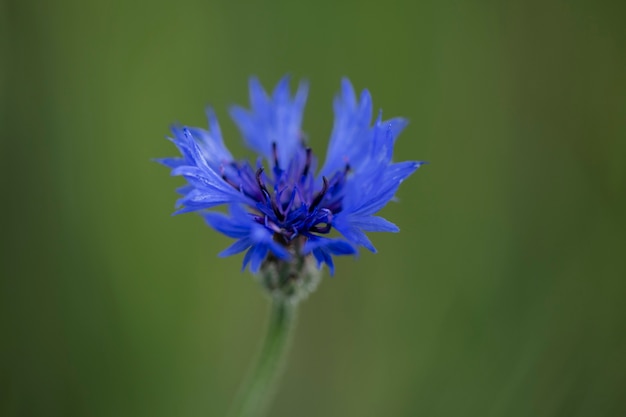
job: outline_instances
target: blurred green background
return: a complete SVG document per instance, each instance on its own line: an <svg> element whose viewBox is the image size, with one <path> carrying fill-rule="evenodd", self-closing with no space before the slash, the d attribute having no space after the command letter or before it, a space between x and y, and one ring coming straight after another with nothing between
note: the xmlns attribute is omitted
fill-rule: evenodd
<svg viewBox="0 0 626 417"><path fill-rule="evenodd" d="M230 242L193 215L170 217L181 180L150 160L177 153L165 137L172 122L206 126L204 108L208 103L216 107L229 146L238 156L248 155L226 110L231 103L247 104L247 78L255 73L270 88L285 72L312 82L304 125L319 156L323 154L332 123L332 100L342 76L349 76L357 89L368 88L387 117L404 115L412 121L397 144L396 158L431 161L401 187L400 202L386 208L383 215L400 225L402 233L373 235L380 254L338 260L337 272L303 305L288 365L271 416L626 416L626 18L624 2L548 1L225 1L0 1L2 241L0 295L0 416L16 416L223 416L263 336L269 305L248 273L239 273L241 257L221 259L215 255Z"/></svg>

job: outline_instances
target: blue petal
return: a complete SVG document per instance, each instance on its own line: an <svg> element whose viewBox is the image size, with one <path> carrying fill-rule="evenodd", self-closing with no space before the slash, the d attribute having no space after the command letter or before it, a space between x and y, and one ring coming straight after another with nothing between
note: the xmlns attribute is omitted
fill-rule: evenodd
<svg viewBox="0 0 626 417"><path fill-rule="evenodd" d="M382 124L389 127L392 134L393 140L395 142L401 133L408 124L408 120L404 118L398 117L387 121L383 121Z"/></svg>
<svg viewBox="0 0 626 417"><path fill-rule="evenodd" d="M171 130L174 135L174 138L168 138L178 149L181 154L184 161L188 164L194 164L194 157L191 151L191 143L193 140L191 136L186 133L185 129L176 125L171 127Z"/></svg>
<svg viewBox="0 0 626 417"><path fill-rule="evenodd" d="M357 253L356 249L349 243L340 239L332 239L319 236L310 236L303 249L303 254L307 254L312 252L317 262L318 269L323 262L328 265L331 276L334 274L334 264L332 259L332 255L353 255Z"/></svg>
<svg viewBox="0 0 626 417"><path fill-rule="evenodd" d="M202 190L194 189L183 197L177 200L176 206L181 208L174 213L179 214L206 209L225 204L232 203L233 199L229 196L215 189L203 188Z"/></svg>
<svg viewBox="0 0 626 417"><path fill-rule="evenodd" d="M315 250L311 253L313 253L314 257L316 260L316 265L318 269L321 269L322 264L326 262L326 258L324 252L320 250ZM331 261L332 263L332 258Z"/></svg>
<svg viewBox="0 0 626 417"><path fill-rule="evenodd" d="M372 252L377 253L376 249L363 231L357 226L352 224L349 217L340 214L336 216L333 219L332 225L349 241L357 245L363 246Z"/></svg>
<svg viewBox="0 0 626 417"><path fill-rule="evenodd" d="M201 153L203 157L211 168L215 170L218 170L220 166L227 164L233 160L232 155L225 146L222 139L218 122L212 109L208 107L207 114L212 132L199 128L188 128L189 132L198 145Z"/></svg>
<svg viewBox="0 0 626 417"><path fill-rule="evenodd" d="M316 249L323 249L335 255L352 255L357 253L356 249L349 243L340 239L333 239L320 236L310 236L302 250L305 255Z"/></svg>
<svg viewBox="0 0 626 417"><path fill-rule="evenodd" d="M238 240L223 251L217 256L226 257L242 252L247 249L253 244L250 238L246 237Z"/></svg>
<svg viewBox="0 0 626 417"><path fill-rule="evenodd" d="M391 164L394 142L393 128L402 128L402 123L399 118L384 126L380 113L374 127L371 131L371 146L361 168L345 183L342 205L342 211L333 217L332 224L348 241L365 247L375 253L375 248L364 232L369 231L385 231L394 232L398 230L396 226L386 220L372 216L388 203L394 196L401 182L418 167L418 163L409 161L396 164Z"/></svg>
<svg viewBox="0 0 626 417"><path fill-rule="evenodd" d="M250 103L253 109L258 109L256 110L261 111L265 109L269 109L271 103L269 98L259 81L257 77L251 77L249 81L249 87Z"/></svg>
<svg viewBox="0 0 626 417"><path fill-rule="evenodd" d="M334 277L334 263L331 255L326 251L320 248L321 249L317 249L313 250L317 263L318 270L320 268L322 263L326 263L329 269L330 275Z"/></svg>
<svg viewBox="0 0 626 417"><path fill-rule="evenodd" d="M361 94L360 100L357 102L353 87L348 79L342 79L342 85L341 94L335 98L334 103L335 120L331 135L325 164L321 171L321 175L330 176L335 172L342 169L348 162L352 168L359 168L370 151L372 145L370 124L372 116L372 102L370 93L365 89Z"/></svg>
<svg viewBox="0 0 626 417"><path fill-rule="evenodd" d="M185 195L192 191L194 188L194 187L188 184L186 184L176 189L176 193L183 195Z"/></svg>
<svg viewBox="0 0 626 417"><path fill-rule="evenodd" d="M403 180L415 171L421 164L417 162L409 161L388 166L377 178L372 179L369 184L361 183L361 187L346 190L345 207L347 211L363 215L374 214L384 207L388 202L394 198L396 192Z"/></svg>
<svg viewBox="0 0 626 417"><path fill-rule="evenodd" d="M203 193L205 199L211 199L222 202L218 204L228 203L245 202L249 202L248 198L228 184L216 173L212 169L208 168L203 169L193 166L181 166L172 170L172 175L182 175L197 192L191 197L197 197Z"/></svg>
<svg viewBox="0 0 626 417"><path fill-rule="evenodd" d="M286 260L290 259L290 255L288 251L281 245L273 240L273 232L265 227L255 223L251 226L251 231L250 235L252 240L256 243L261 244L265 246L273 252L278 258Z"/></svg>
<svg viewBox="0 0 626 417"><path fill-rule="evenodd" d="M335 105L339 99L343 100L346 106L350 108L353 108L357 106L356 96L355 91L349 79L345 77L341 79L341 96L335 97Z"/></svg>
<svg viewBox="0 0 626 417"><path fill-rule="evenodd" d="M256 273L258 272L263 261L266 257L268 249L265 245L253 245L248 251L244 257L243 263L242 270L250 263L250 268L251 272Z"/></svg>
<svg viewBox="0 0 626 417"><path fill-rule="evenodd" d="M369 154L365 160L362 169L356 172L347 182L344 189L344 195L343 205L344 211L361 214L374 214L387 204L394 196L401 182L418 168L423 163L411 161L396 163L391 163L394 144L393 123L397 125L398 121L392 123L381 121L380 113L376 124L373 129L372 146Z"/></svg>
<svg viewBox="0 0 626 417"><path fill-rule="evenodd" d="M277 258L285 260L289 260L291 256L287 249L273 239L273 232L257 222L239 204L234 204L230 206L230 216L215 212L201 213L209 225L219 232L229 237L238 239L235 243L220 253L222 257L234 255L250 248L244 258L243 269L250 263L252 272L256 272L267 255L267 251L271 251Z"/></svg>
<svg viewBox="0 0 626 417"><path fill-rule="evenodd" d="M352 226L357 227L365 231L374 232L399 232L399 228L393 223L381 217L375 216L361 216L354 218L350 222Z"/></svg>
<svg viewBox="0 0 626 417"><path fill-rule="evenodd" d="M207 107L206 112L209 124L209 128L212 133L213 131L213 136L223 147L223 139L221 129L216 116L215 112L212 107ZM226 151L228 150L224 147Z"/></svg>
<svg viewBox="0 0 626 417"><path fill-rule="evenodd" d="M229 217L221 213L212 212L202 213L202 215L208 224L216 230L225 235L232 238L241 238L249 236L251 227L249 216L240 217L236 215L232 215Z"/></svg>
<svg viewBox="0 0 626 417"><path fill-rule="evenodd" d="M163 165L170 168L175 168L177 167L185 164L185 160L183 158L179 157L172 157L168 158L156 158L152 160Z"/></svg>
<svg viewBox="0 0 626 417"><path fill-rule="evenodd" d="M290 94L288 77L284 77L278 84L270 98L255 77L250 80L250 101L251 107L250 111L238 106L232 107L230 112L231 116L237 125L249 147L264 156L269 160L273 162L273 143L276 143L277 156L282 169L286 168L289 162L300 145L302 136L301 129L302 118L308 92L308 83L301 82L293 99Z"/></svg>
<svg viewBox="0 0 626 417"><path fill-rule="evenodd" d="M401 183L403 181L420 167L427 162L421 161L405 161L403 162L395 163L389 166L386 170L384 174L384 181L388 181L397 182Z"/></svg>

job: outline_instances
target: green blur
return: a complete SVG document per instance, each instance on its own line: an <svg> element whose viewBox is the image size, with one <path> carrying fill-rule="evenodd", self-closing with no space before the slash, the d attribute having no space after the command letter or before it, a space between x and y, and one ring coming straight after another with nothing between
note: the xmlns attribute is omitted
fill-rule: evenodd
<svg viewBox="0 0 626 417"><path fill-rule="evenodd" d="M192 214L172 217L177 186L183 183L150 159L176 154L174 146L164 139L172 122L205 126L204 106L215 106L229 147L237 156L249 155L226 111L231 103L247 104L247 78L255 74L270 87L285 73L311 81L304 127L320 159L332 125L332 99L343 76L349 76L357 89L368 88L386 117L404 115L412 121L397 143L396 158L430 161L405 182L383 215L400 226L401 233L371 236L380 253L338 260L336 276L324 282L302 306L290 357L271 416L573 417L626 416L626 16L624 3L553 0L471 1L175 1L0 0L0 141L2 195L0 277L0 415L4 417L187 417L224 415L261 342L270 306L248 273L240 273L241 256L223 259L215 255L230 243Z"/></svg>

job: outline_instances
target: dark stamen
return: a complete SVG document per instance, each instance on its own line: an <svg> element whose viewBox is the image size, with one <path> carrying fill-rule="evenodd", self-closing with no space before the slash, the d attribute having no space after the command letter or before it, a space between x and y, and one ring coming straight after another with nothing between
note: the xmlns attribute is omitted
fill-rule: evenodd
<svg viewBox="0 0 626 417"><path fill-rule="evenodd" d="M272 142L272 151L274 162L274 168L278 168L279 164L277 149L277 145L276 142Z"/></svg>
<svg viewBox="0 0 626 417"><path fill-rule="evenodd" d="M221 174L223 175L221 176L224 181L234 188L238 190L239 188L236 184L229 179L225 174Z"/></svg>
<svg viewBox="0 0 626 417"><path fill-rule="evenodd" d="M325 234L329 233L331 229L331 225L330 224L326 224L323 226L314 226L309 229L312 233L313 232Z"/></svg>
<svg viewBox="0 0 626 417"><path fill-rule="evenodd" d="M279 208L274 199L272 199L271 202L272 208L274 213L278 219L278 220L282 222L285 218L284 214L281 212Z"/></svg>
<svg viewBox="0 0 626 417"><path fill-rule="evenodd" d="M262 167L258 169L256 173L256 177L257 183L261 191L267 200L270 201L271 199L270 194L266 187L261 178L262 172L263 174L264 169Z"/></svg>
<svg viewBox="0 0 626 417"><path fill-rule="evenodd" d="M221 176L222 179L228 184L234 188L238 190L239 190L240 187L226 176L224 167L222 166L220 166Z"/></svg>
<svg viewBox="0 0 626 417"><path fill-rule="evenodd" d="M256 177L257 183L267 202L271 204L272 209L274 213L279 220L279 221L283 221L285 218L284 214L280 210L275 200L276 199L272 199L271 195L263 182L261 177L264 170L261 166L256 173Z"/></svg>
<svg viewBox="0 0 626 417"><path fill-rule="evenodd" d="M310 206L308 211L310 213L320 204L326 193L328 189L328 181L326 177L324 177L326 176L322 177L323 182L323 186L322 189L317 195L312 202Z"/></svg>
<svg viewBox="0 0 626 417"><path fill-rule="evenodd" d="M306 161L302 174L303 177L306 177L308 175L310 168L312 157L312 151L310 147L307 147L306 150Z"/></svg>

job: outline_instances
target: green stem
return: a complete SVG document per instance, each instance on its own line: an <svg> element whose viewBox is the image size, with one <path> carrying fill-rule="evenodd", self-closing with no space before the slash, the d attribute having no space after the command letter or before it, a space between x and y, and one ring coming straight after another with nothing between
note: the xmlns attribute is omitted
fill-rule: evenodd
<svg viewBox="0 0 626 417"><path fill-rule="evenodd" d="M263 417L272 400L277 379L286 355L291 333L294 327L296 306L282 297L273 296L267 333L256 365L239 394L230 414L233 417Z"/></svg>

